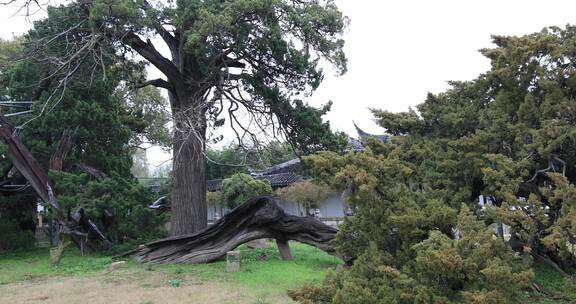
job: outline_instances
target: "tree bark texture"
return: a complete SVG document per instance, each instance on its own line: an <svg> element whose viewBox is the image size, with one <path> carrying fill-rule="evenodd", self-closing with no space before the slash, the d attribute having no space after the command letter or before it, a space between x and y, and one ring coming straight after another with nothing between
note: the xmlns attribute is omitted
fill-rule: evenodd
<svg viewBox="0 0 576 304"><path fill-rule="evenodd" d="M50 204L55 210L60 211L60 207L57 201L52 199L52 193L50 193L52 186L49 180L46 172L38 163L27 148L21 141L15 130L9 123L4 116L0 114L0 139L8 146L8 151L7 155L14 166L26 179L43 201Z"/></svg>
<svg viewBox="0 0 576 304"><path fill-rule="evenodd" d="M63 169L64 161L71 150L73 146L73 137L75 132L67 128L63 132L57 149L51 157L49 163L49 169L56 171L62 171Z"/></svg>
<svg viewBox="0 0 576 304"><path fill-rule="evenodd" d="M207 226L206 182L205 177L205 163L204 156L200 151L196 151L192 144L188 143L174 144L173 159L173 173L171 211L171 229L170 234L173 236L183 235L199 231Z"/></svg>
<svg viewBox="0 0 576 304"><path fill-rule="evenodd" d="M327 225L314 218L288 215L278 206L274 198L267 196L260 196L252 199L234 209L212 225L205 229L195 233L177 237L171 237L152 242L124 254L119 257L130 256L141 262L162 263L203 263L215 261L225 256L227 252L246 242L253 240L265 238L274 238L281 244L286 244L290 239L313 246L332 254L336 253L331 242L337 232L336 228Z"/></svg>
<svg viewBox="0 0 576 304"><path fill-rule="evenodd" d="M205 141L206 119L203 111L192 106L185 106L183 110L174 106L176 104L182 105L182 99L175 101L176 96L171 96L172 109L175 122L175 128L173 142L173 158L171 216L171 236L186 235L204 229L207 225L206 179L205 174Z"/></svg>

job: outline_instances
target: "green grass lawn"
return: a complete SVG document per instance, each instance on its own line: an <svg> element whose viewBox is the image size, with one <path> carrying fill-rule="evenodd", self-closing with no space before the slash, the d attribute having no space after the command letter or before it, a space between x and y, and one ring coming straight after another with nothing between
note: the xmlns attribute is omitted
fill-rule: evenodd
<svg viewBox="0 0 576 304"><path fill-rule="evenodd" d="M111 262L111 257L102 255L80 256L79 250L72 248L68 249L59 267L51 267L49 263L49 248L38 248L33 250L24 252L16 252L5 254L0 254L0 285L44 278L54 276L87 275L107 269Z"/></svg>
<svg viewBox="0 0 576 304"><path fill-rule="evenodd" d="M162 284L166 286L178 287L191 279L205 281L219 282L249 289L260 298L268 299L281 294L285 294L287 290L298 287L307 282L321 282L327 271L341 265L340 260L317 249L303 244L291 243L294 261L282 261L275 246L267 249L250 249L241 245L241 271L230 273L225 271L225 262L221 261L207 264L173 265L147 265L128 260L124 269L135 279L143 278L152 273L161 273L165 280ZM111 257L102 255L81 256L76 248L68 248L59 267L49 267L49 250L44 248L25 252L19 252L0 255L0 285L29 281L39 281L62 276L68 277L73 276L87 277L92 276L107 276L109 266L112 261ZM544 265L535 265L536 282L548 293L562 295L567 299L552 299L543 295L526 291L522 303L551 304L576 303L576 288L567 283L561 275ZM268 303L264 301L256 303Z"/></svg>
<svg viewBox="0 0 576 304"><path fill-rule="evenodd" d="M179 276L191 275L208 280L238 284L256 291L264 296L272 294L277 294L279 290L284 291L301 286L307 282L321 282L329 269L333 269L342 264L339 259L313 247L301 244L290 243L294 259L293 261L282 261L275 245L267 249L250 249L244 246L240 246L241 256L241 271L230 273L224 271L226 262L222 261L207 264L187 265L168 265L148 266L155 268L169 270L177 280Z"/></svg>
<svg viewBox="0 0 576 304"><path fill-rule="evenodd" d="M297 288L307 282L321 282L328 270L336 268L342 262L337 258L329 255L313 247L296 243L291 243L292 252L294 257L293 261L282 261L275 246L267 249L250 249L245 246L240 246L241 256L241 268L239 272L229 273L225 271L226 261L221 261L205 264L171 265L147 265L128 260L124 269L134 270L133 276L145 276L150 272L162 273L167 279L165 284L176 287L190 278L234 284L251 290L256 294L264 299L279 294L285 294L288 289ZM36 280L48 279L52 277L67 276L88 276L105 275L112 260L110 256L100 255L80 256L78 249L70 247L65 253L61 263L58 267L49 267L49 252L46 248L23 252L18 252L0 255L0 285Z"/></svg>

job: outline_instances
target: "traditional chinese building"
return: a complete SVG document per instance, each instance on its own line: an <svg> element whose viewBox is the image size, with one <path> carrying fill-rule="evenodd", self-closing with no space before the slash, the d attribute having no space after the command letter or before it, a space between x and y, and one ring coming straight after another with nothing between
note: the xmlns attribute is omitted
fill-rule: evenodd
<svg viewBox="0 0 576 304"><path fill-rule="evenodd" d="M278 164L263 170L249 170L250 175L254 178L268 181L274 190L288 186L305 178L299 174L301 165L301 161L298 157L291 160ZM346 195L344 193L337 192L329 196L325 201L320 203L318 209L314 211L323 221L336 224L344 218L348 208L344 201ZM359 138L353 138L349 137L347 150L342 152L352 151L356 153L364 150L363 142L368 136L386 142L392 138L389 134L377 135L369 134L361 129L354 123ZM300 216L307 216L306 211L296 202L279 201L280 205L287 213ZM222 179L207 180L207 191L221 191ZM226 210L219 208L208 208L208 220L212 221L219 218Z"/></svg>

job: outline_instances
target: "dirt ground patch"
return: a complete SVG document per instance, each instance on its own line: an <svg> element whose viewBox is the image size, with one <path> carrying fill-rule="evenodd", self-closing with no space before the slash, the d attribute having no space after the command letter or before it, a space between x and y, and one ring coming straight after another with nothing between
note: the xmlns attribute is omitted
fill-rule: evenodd
<svg viewBox="0 0 576 304"><path fill-rule="evenodd" d="M57 304L75 304L79 303L102 304L167 304L180 303L221 304L292 303L286 296L278 295L271 297L261 298L253 292L241 287L226 283L197 281L189 277L184 277L173 286L164 275L156 273L128 272L130 273L111 274L89 277L54 277L47 279L4 285L0 285L0 304L36 303Z"/></svg>

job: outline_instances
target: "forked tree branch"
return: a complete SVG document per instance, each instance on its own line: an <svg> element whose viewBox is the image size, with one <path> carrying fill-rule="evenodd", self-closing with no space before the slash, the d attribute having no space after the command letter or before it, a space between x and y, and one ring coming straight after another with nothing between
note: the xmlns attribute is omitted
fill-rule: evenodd
<svg viewBox="0 0 576 304"><path fill-rule="evenodd" d="M172 85L168 82L160 78L156 79L150 80L137 84L136 87L137 88L143 88L147 86L152 85L157 87L162 88L169 90L173 90L174 89Z"/></svg>
<svg viewBox="0 0 576 304"><path fill-rule="evenodd" d="M168 79L171 82L183 83L184 78L178 69L171 61L160 54L148 38L145 43L139 36L132 32L128 32L119 38L152 64L162 72Z"/></svg>

